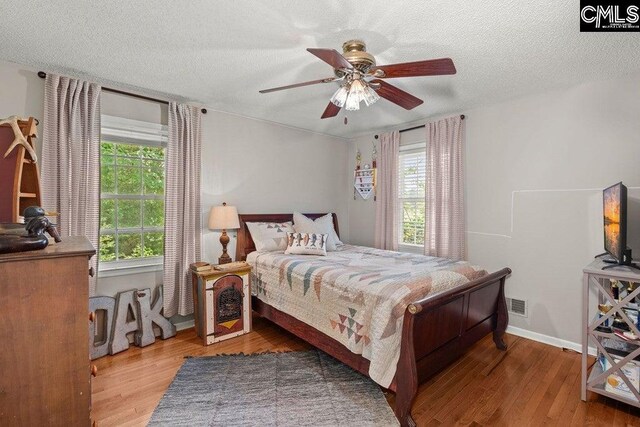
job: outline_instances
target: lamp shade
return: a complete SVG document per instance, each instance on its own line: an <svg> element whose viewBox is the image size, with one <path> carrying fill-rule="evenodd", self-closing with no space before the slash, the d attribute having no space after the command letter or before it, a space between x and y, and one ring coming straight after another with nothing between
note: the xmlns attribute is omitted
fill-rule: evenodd
<svg viewBox="0 0 640 427"><path fill-rule="evenodd" d="M215 206L211 208L209 216L208 225L208 229L236 229L240 228L237 209L233 206L227 206L225 202L222 206Z"/></svg>

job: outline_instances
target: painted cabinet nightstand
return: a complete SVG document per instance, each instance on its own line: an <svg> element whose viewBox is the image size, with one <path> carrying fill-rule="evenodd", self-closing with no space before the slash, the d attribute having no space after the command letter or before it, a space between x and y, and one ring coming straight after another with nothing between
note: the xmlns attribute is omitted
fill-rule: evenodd
<svg viewBox="0 0 640 427"><path fill-rule="evenodd" d="M251 329L251 318L250 265L238 268L220 271L213 269L198 272L192 271L195 328L198 336L202 339L205 346L213 343L248 333Z"/></svg>

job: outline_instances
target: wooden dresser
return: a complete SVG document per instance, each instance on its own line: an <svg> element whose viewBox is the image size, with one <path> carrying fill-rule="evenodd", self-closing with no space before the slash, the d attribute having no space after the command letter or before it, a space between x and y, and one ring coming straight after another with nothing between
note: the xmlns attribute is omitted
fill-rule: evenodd
<svg viewBox="0 0 640 427"><path fill-rule="evenodd" d="M91 371L88 342L89 330L88 296L89 259L96 251L85 237L63 237L63 242L51 245L43 250L0 255L0 426L20 425L75 426L86 426L90 425Z"/></svg>

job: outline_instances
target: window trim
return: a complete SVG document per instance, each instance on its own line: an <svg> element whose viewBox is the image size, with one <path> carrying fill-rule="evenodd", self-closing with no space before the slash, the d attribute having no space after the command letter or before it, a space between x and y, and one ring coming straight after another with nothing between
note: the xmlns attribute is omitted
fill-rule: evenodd
<svg viewBox="0 0 640 427"><path fill-rule="evenodd" d="M110 277L134 274L147 273L161 271L163 270L164 257L148 257L146 258L142 258L105 262L99 263L99 277Z"/></svg>
<svg viewBox="0 0 640 427"><path fill-rule="evenodd" d="M166 148L168 140L168 126L160 124L106 115L101 115L101 128L100 141L105 140L109 142L134 144L142 146L161 147ZM163 269L164 257L160 256L99 262L98 267L99 277L109 277L160 271ZM126 195L122 197L112 193L104 193L100 191L100 199L159 200L164 200L164 195ZM119 230L144 233L145 231L154 232L164 231L164 227L124 228ZM115 234L116 229L104 229L100 226L99 231L100 235L105 234ZM166 163L166 150L164 160Z"/></svg>
<svg viewBox="0 0 640 427"><path fill-rule="evenodd" d="M141 145L158 146L166 147L168 140L168 126L160 124L106 115L101 115L101 140L103 135L109 135L108 141L128 143L133 143Z"/></svg>

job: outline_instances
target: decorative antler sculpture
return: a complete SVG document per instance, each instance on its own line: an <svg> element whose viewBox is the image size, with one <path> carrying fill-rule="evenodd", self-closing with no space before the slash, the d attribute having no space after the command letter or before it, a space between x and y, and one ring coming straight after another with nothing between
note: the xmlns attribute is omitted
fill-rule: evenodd
<svg viewBox="0 0 640 427"><path fill-rule="evenodd" d="M3 158L6 158L18 145L22 145L27 151L30 155L34 163L37 162L37 156L35 152L23 134L19 127L18 122L19 118L16 116L11 116L4 119L0 119L0 125L5 124L9 124L13 130L14 134L14 140L5 153Z"/></svg>

